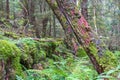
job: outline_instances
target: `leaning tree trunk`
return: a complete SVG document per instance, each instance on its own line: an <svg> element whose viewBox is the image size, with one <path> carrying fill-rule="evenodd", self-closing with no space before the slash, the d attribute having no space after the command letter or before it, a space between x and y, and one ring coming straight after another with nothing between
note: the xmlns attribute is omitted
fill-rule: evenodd
<svg viewBox="0 0 120 80"><path fill-rule="evenodd" d="M67 47L70 49L74 50L73 54L74 53L76 52L76 47L74 46L78 44L75 43L78 43L76 39L75 40L75 35L73 33L73 31L72 31L70 26L67 21L64 17L64 16L61 11L60 11L58 6L56 6L56 3L51 3L51 1L50 0L46 0L50 6L53 12L56 16L60 23L63 27L63 29L65 33L66 38L65 41L67 43Z"/></svg>
<svg viewBox="0 0 120 80"><path fill-rule="evenodd" d="M76 39L76 43L77 42L83 47L87 54L94 66L94 67L98 73L99 74L105 71L106 70L108 70L113 67L116 66L117 62L116 59L112 53L109 50L108 51L104 45L103 41L102 43L101 41L97 35L92 31L91 27L90 27L85 19L79 11L75 4L75 1L77 0L46 0L49 5L60 22L67 36L70 36L66 38L68 38L68 40L72 40L74 38L75 41ZM74 37L70 37L71 34L75 36ZM66 33L68 32L70 31L70 33Z"/></svg>

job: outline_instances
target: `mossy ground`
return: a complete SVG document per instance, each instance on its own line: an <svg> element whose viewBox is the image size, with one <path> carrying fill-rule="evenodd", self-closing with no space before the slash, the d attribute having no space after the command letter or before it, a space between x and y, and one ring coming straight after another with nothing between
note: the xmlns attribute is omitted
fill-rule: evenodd
<svg viewBox="0 0 120 80"><path fill-rule="evenodd" d="M62 52L58 52L56 49L56 48L60 46L58 45L63 45L61 40L57 40L59 41L52 39L44 39L36 40L32 38L24 38L12 41L10 40L4 40L3 36L1 36L0 45L0 56L3 56L1 57L5 62L5 66L10 66L13 71L10 72L10 74L15 76L16 75L23 76L24 78L23 70L26 68L27 69L33 68L33 65L39 63L40 63L47 60L47 58L51 58L51 59L53 58L54 60L58 60L58 57L56 55L59 53L59 54ZM9 69L5 69L6 71ZM10 67L5 67L8 68ZM23 68L24 65L24 69Z"/></svg>
<svg viewBox="0 0 120 80"><path fill-rule="evenodd" d="M7 71L9 69L11 69L10 74L10 79L13 80L17 74L17 78L20 78L20 75L23 79L28 80L32 80L32 78L35 80L60 80L58 79L65 80L73 80L73 78L77 80L83 79L89 79L93 80L96 75L97 77L97 74L93 68L93 67L83 48L81 47L80 46L77 52L75 57L70 50L67 49L63 41L64 40L58 39L47 38L43 39L27 38L23 38L15 40L12 41L12 40L4 36L0 35L0 57L1 55L0 59L5 61L5 66L8 66L4 69ZM93 52L100 64L101 64L106 67L107 65L106 71L107 71L114 67L117 63L115 55L109 51L106 51L104 55L106 56L102 58L96 57L99 55L96 55L97 51L97 49L92 45L91 44L90 48ZM43 70L39 70L33 69L34 64L42 64L42 66L41 66ZM36 78L32 76L35 74L36 76ZM104 58L108 58L107 61L105 61L106 59ZM83 76L87 76L88 77L83 77ZM90 72L91 74L87 73ZM112 57L111 59L109 58ZM82 59L85 58L84 60ZM112 61L112 65L111 63ZM85 67L85 71L84 69ZM85 75L86 74L88 75Z"/></svg>

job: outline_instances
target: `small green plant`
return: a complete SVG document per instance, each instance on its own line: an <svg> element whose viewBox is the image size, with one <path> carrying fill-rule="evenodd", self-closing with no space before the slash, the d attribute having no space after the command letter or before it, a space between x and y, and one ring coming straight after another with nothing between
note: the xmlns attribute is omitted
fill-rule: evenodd
<svg viewBox="0 0 120 80"><path fill-rule="evenodd" d="M115 51L114 53L120 63L120 51Z"/></svg>
<svg viewBox="0 0 120 80"><path fill-rule="evenodd" d="M100 80L105 78L111 80L116 80L120 79L120 72L119 74L120 70L120 65L119 65L115 68L110 70L99 75L96 79L96 80Z"/></svg>
<svg viewBox="0 0 120 80"><path fill-rule="evenodd" d="M26 79L24 80L33 80L31 79L36 80L94 80L94 77L97 76L97 72L93 69L91 64L89 64L87 60L83 59L75 58L77 59L72 59L68 57L66 59L62 58L59 60L61 61L55 62L52 60L52 62L50 58L48 61L48 64L50 64L46 66L49 66L45 68L47 69L41 70L33 70L35 69L26 70L27 74ZM35 78L37 77L40 79Z"/></svg>

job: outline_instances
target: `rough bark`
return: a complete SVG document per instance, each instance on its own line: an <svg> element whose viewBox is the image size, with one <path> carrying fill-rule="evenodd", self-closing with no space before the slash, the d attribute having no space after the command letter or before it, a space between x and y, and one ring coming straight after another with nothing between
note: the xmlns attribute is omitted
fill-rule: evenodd
<svg viewBox="0 0 120 80"><path fill-rule="evenodd" d="M88 10L87 6L88 0L83 0L81 3L81 12L87 21L88 17L88 12L87 8Z"/></svg>
<svg viewBox="0 0 120 80"><path fill-rule="evenodd" d="M46 37L47 33L46 35L47 29L48 18L47 17L43 19L42 22L43 26L42 30L43 34L42 32L42 37Z"/></svg>
<svg viewBox="0 0 120 80"><path fill-rule="evenodd" d="M9 7L9 0L6 0L6 12L7 16L6 14L6 19L9 19L10 8Z"/></svg>
<svg viewBox="0 0 120 80"><path fill-rule="evenodd" d="M30 5L29 14L30 12L29 17L29 19L31 26L32 24L35 31L35 34L37 38L40 38L40 35L39 28L40 27L36 26L36 21L34 13L35 15L35 5L36 5L34 0L29 0Z"/></svg>
<svg viewBox="0 0 120 80"><path fill-rule="evenodd" d="M4 60L0 59L0 80L5 80L5 67Z"/></svg>
<svg viewBox="0 0 120 80"><path fill-rule="evenodd" d="M25 35L26 35L28 27L29 27L29 4L28 6L29 2L28 0L20 0L21 5L20 3L20 5L22 9L22 12L24 20L25 20L23 26L24 26L23 31Z"/></svg>
<svg viewBox="0 0 120 80"><path fill-rule="evenodd" d="M107 61L112 61L113 59L113 64L117 63L116 62L115 58L110 58L112 57L111 56L114 57L113 56L111 52L107 52L107 50L103 43L99 38L92 30L83 16L79 11L76 6L74 2L74 0L64 0L66 1L58 0L46 0L49 5L53 11L55 15L56 15L62 26L65 31L65 33L69 31L67 28L69 27L71 30L72 34L74 34L74 37L71 38L71 37L67 37L69 42L69 40L73 39L72 38L74 38L75 41L76 39L76 43L77 42L83 47L87 54L94 66L94 67L98 73L99 74L103 72L104 72L104 70L108 69L108 65ZM67 35L69 36L72 35L68 33ZM112 66L113 66L115 65L110 65ZM67 22L67 26L66 24ZM109 55L110 55L111 55L110 57Z"/></svg>
<svg viewBox="0 0 120 80"><path fill-rule="evenodd" d="M73 46L76 45L77 41L74 34L73 33L70 26L69 25L67 21L64 17L64 16L61 11L60 11L58 6L56 6L57 3L56 2L51 4L52 3L48 0L46 0L47 2L50 6L53 12L56 16L56 17L59 21L62 26L64 26L63 29L65 33L66 38L65 41L67 44L67 46L70 50L71 48L74 54L76 52L76 48Z"/></svg>
<svg viewBox="0 0 120 80"><path fill-rule="evenodd" d="M56 19L55 21L55 15L53 15L53 29L54 33L53 34L55 39L56 35L56 21L55 23Z"/></svg>

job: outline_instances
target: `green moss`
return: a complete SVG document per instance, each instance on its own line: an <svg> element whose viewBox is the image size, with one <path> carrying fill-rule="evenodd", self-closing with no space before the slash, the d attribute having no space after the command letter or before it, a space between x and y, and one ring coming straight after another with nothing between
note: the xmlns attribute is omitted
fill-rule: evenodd
<svg viewBox="0 0 120 80"><path fill-rule="evenodd" d="M41 59L45 59L46 57L46 52L45 51L41 49L38 56L37 54L36 57L39 57Z"/></svg>
<svg viewBox="0 0 120 80"><path fill-rule="evenodd" d="M76 56L80 57L84 57L88 55L86 54L85 50L81 47L79 47L77 52L76 55Z"/></svg>
<svg viewBox="0 0 120 80"><path fill-rule="evenodd" d="M12 67L15 71L15 75L18 75L24 77L24 75L20 62L20 57L16 57L12 59L12 66L14 67Z"/></svg>
<svg viewBox="0 0 120 80"><path fill-rule="evenodd" d="M57 5L57 2L55 0L53 4L53 2L50 1L52 0L47 0L48 3L53 5L51 5L55 10L58 6Z"/></svg>
<svg viewBox="0 0 120 80"><path fill-rule="evenodd" d="M57 3L55 1L53 5L54 9L57 9L58 7Z"/></svg>
<svg viewBox="0 0 120 80"><path fill-rule="evenodd" d="M94 54L97 58L98 55L98 53L97 55L98 51L95 45L96 44L91 43L89 46L89 48L92 54Z"/></svg>
<svg viewBox="0 0 120 80"><path fill-rule="evenodd" d="M106 72L107 71L111 69L116 67L117 65L117 59L113 53L108 50L106 50L102 58L99 58L99 61L102 66L105 67ZM106 66L107 66L107 67L106 68Z"/></svg>
<svg viewBox="0 0 120 80"><path fill-rule="evenodd" d="M47 58L45 57L47 56L49 58L53 59L58 60L59 56L55 56L59 54L56 54L56 48L61 45L62 46L63 44L61 40L56 40L48 38L49 39L41 39L38 41L33 40L35 39L29 38L23 38L13 43L10 42L5 40L0 40L0 54L2 57L3 55L5 60L7 63L7 61L11 63L12 68L14 69L14 73L18 75L22 75L21 72L22 74L21 64L25 66L27 68L32 68L33 64L39 63ZM61 52L57 51L57 53L65 53L65 51ZM15 45L14 43L15 43L17 44Z"/></svg>
<svg viewBox="0 0 120 80"><path fill-rule="evenodd" d="M32 40L34 39L28 38L25 38L18 40L19 41L15 44L20 48L21 52L22 50L21 61L25 63L23 63L27 68L31 68L33 63L35 63L39 61L38 54L39 56L39 49L37 49L36 45L36 41Z"/></svg>
<svg viewBox="0 0 120 80"><path fill-rule="evenodd" d="M96 58L99 64L103 66L102 67L106 70L104 71L107 71L117 66L117 59L113 53L108 50L105 50L102 54L102 55L101 57L98 53L98 51L94 44L90 44L89 48L91 52Z"/></svg>
<svg viewBox="0 0 120 80"><path fill-rule="evenodd" d="M55 53L55 51L56 47L60 44L61 44L62 41L61 40L57 40L59 41L49 38L45 39L41 39L38 41L33 40L35 39L29 38L25 38L18 40L18 42L16 44L21 50L22 51L21 62L25 62L23 64L28 68L32 68L32 65L40 62L40 61L45 59L47 57L45 56L52 58L53 58L53 55L51 55Z"/></svg>
<svg viewBox="0 0 120 80"><path fill-rule="evenodd" d="M9 38L4 36L1 34L0 35L0 40L9 40Z"/></svg>
<svg viewBox="0 0 120 80"><path fill-rule="evenodd" d="M46 53L46 56L52 58L53 56L51 55L55 53L55 49L61 44L62 44L62 41L58 40L57 42L57 40L49 39L42 39L39 41L39 45L42 51L43 49Z"/></svg>
<svg viewBox="0 0 120 80"><path fill-rule="evenodd" d="M8 65L7 62L9 62L9 60L13 60L10 62L14 71L13 73L14 75L17 74L18 75L22 75L22 70L20 62L20 58L21 54L19 49L15 44L11 43L8 41L4 40L0 40L0 54L3 58L3 59L6 63L5 65L7 66Z"/></svg>
<svg viewBox="0 0 120 80"><path fill-rule="evenodd" d="M14 44L9 42L5 40L0 40L0 53L3 57L4 55L5 60L6 59L10 57L14 57L22 55L20 53L20 52L19 48L15 47L17 46L15 45Z"/></svg>
<svg viewBox="0 0 120 80"><path fill-rule="evenodd" d="M4 36L9 37L14 39L18 39L20 37L18 36L14 33L10 32L6 32L5 31Z"/></svg>

